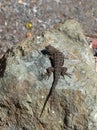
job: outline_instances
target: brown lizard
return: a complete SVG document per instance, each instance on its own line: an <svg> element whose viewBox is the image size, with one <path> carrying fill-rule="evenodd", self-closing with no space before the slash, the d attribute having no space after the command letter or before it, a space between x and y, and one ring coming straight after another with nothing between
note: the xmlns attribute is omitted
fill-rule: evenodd
<svg viewBox="0 0 97 130"><path fill-rule="evenodd" d="M50 76L53 71L53 82L51 88L49 92L49 94L48 94L42 109L40 116L40 118L44 110L47 103L47 100L48 102L50 95L53 99L54 98L53 94L54 95L55 88L58 82L58 80L60 77L61 74L64 78L64 75L66 75L71 78L70 74L71 75L72 74L67 73L67 68L65 67L63 67L64 62L64 58L65 58L64 54L52 46L50 45L46 46L45 48L47 52L47 56L48 55L51 62L51 67L50 67L46 69L47 71L48 72L44 75L48 75L48 78Z"/></svg>

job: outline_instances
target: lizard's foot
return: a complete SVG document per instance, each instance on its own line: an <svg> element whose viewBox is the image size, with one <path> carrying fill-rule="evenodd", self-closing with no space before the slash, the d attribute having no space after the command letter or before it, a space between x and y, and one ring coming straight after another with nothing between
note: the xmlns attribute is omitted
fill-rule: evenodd
<svg viewBox="0 0 97 130"><path fill-rule="evenodd" d="M69 73L67 73L67 67L62 67L61 70L61 75L65 78L64 76L66 75L70 78L71 78L71 74Z"/></svg>
<svg viewBox="0 0 97 130"><path fill-rule="evenodd" d="M69 73L65 73L65 75L66 75L70 78L71 78L71 74Z"/></svg>

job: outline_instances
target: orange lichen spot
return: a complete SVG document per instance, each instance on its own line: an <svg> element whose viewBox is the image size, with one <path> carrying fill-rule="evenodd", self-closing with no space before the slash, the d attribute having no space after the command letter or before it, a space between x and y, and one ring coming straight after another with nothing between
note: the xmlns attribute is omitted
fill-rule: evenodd
<svg viewBox="0 0 97 130"><path fill-rule="evenodd" d="M28 38L32 38L33 35L32 32L27 32L26 37Z"/></svg>

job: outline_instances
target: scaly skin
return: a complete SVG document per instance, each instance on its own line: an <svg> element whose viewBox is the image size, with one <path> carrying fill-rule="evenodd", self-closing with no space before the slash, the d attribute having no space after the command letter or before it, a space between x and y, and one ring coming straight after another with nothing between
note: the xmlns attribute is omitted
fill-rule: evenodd
<svg viewBox="0 0 97 130"><path fill-rule="evenodd" d="M49 94L48 94L42 109L40 116L40 118L44 110L48 100L49 100L49 99L51 95L53 99L54 98L53 94L54 95L55 88L58 82L58 80L60 77L61 74L64 78L64 75L66 75L71 78L70 74L65 72L67 71L67 68L65 67L63 67L64 62L64 58L65 58L63 53L58 50L52 46L50 45L49 45L46 47L45 48L47 52L47 56L48 55L51 62L51 65L52 67L47 68L47 73L45 74L49 76L48 77L50 76L53 71L53 82L51 88L49 92Z"/></svg>

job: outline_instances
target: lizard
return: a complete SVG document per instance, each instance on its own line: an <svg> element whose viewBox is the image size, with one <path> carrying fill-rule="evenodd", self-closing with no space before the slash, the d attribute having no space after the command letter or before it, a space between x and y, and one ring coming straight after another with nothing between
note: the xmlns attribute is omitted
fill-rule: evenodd
<svg viewBox="0 0 97 130"><path fill-rule="evenodd" d="M50 45L49 45L45 47L45 49L47 52L47 54L51 63L51 67L47 68L46 71L48 71L44 74L47 75L49 77L53 71L53 80L52 85L48 94L44 103L40 116L40 118L42 114L48 101L51 95L53 99L54 95L53 97L55 89L55 88L57 84L60 77L61 76L65 77L63 76L66 75L70 78L72 77L70 75L72 74L67 73L67 67L63 67L64 63L64 58L66 58L64 55L64 54L54 47Z"/></svg>

